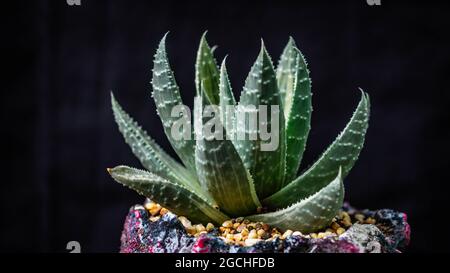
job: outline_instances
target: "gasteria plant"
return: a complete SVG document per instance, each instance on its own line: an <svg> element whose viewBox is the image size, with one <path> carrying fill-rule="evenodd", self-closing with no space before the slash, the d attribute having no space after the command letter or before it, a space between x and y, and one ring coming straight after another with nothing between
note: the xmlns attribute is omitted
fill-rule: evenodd
<svg viewBox="0 0 450 273"><path fill-rule="evenodd" d="M172 146L184 165L167 155L141 127L128 115L111 94L113 112L120 131L147 171L124 166L119 166L107 170L116 181L161 204L178 215L186 216L194 221L202 223L212 222L218 224L232 217L242 216L253 221L260 221L279 228L297 230L307 233L326 227L337 214L342 205L344 195L343 178L347 175L357 159L362 148L368 124L370 103L368 95L361 90L361 99L352 117L344 129L313 165L296 177L309 134L312 108L311 99L311 82L305 59L296 46L294 40L290 38L281 56L276 71L263 43L260 52L247 78L238 104L233 95L224 60L219 69L204 34L201 39L197 55L195 80L197 93L203 104L219 106L222 125L232 121L234 131L243 131L247 136L250 132L233 118L227 118L225 108L230 105L248 106L253 105L280 105L278 133L281 142L275 151L264 151L258 148L265 142L260 139L248 140L211 139L190 137L176 140L171 133L171 128L178 118L171 115L173 107L183 104L178 87L168 61L165 46L166 35L161 41L154 57L153 78L153 97L166 134Z"/></svg>

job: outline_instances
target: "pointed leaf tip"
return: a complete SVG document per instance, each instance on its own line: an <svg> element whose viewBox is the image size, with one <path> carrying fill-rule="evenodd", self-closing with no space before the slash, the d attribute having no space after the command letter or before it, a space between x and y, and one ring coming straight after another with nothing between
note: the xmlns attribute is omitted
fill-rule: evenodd
<svg viewBox="0 0 450 273"><path fill-rule="evenodd" d="M158 54L158 52L164 52L165 54L166 48L166 39L169 33L170 32L166 32L161 39L158 45L157 52L156 54Z"/></svg>
<svg viewBox="0 0 450 273"><path fill-rule="evenodd" d="M224 68L222 69L226 69L226 59L227 61L228 54L226 54L223 59L221 63L221 69Z"/></svg>
<svg viewBox="0 0 450 273"><path fill-rule="evenodd" d="M291 36L289 36L288 44L290 44L295 47L296 47L296 43L293 37Z"/></svg>
<svg viewBox="0 0 450 273"><path fill-rule="evenodd" d="M208 44L206 38L205 39L206 32L202 35L197 53L195 69L196 68L195 79L197 94L201 93L201 85L203 85L203 88L206 93L207 97L211 104L218 105L219 103L219 71L215 60L213 54L212 50Z"/></svg>
<svg viewBox="0 0 450 273"><path fill-rule="evenodd" d="M265 44L263 38L261 38L261 47L259 55L259 57L261 57L265 55L267 56L269 55L265 46Z"/></svg>

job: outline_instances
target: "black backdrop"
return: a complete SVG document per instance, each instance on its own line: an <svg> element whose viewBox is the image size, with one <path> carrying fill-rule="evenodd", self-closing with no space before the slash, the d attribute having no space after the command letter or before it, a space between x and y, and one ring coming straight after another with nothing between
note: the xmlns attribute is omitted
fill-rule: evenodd
<svg viewBox="0 0 450 273"><path fill-rule="evenodd" d="M159 40L170 29L167 43L170 60L186 103L191 106L194 87L194 62L199 38L204 30L209 30L208 41L219 46L216 52L219 60L229 53L228 68L235 93L239 92L250 67L259 50L261 36L275 62L291 34L308 60L313 82L313 107L312 129L303 166L310 164L344 127L359 99L358 87L365 89L372 98L372 114L365 147L355 167L346 180L346 197L354 206L362 208L391 208L408 213L412 231L411 251L445 251L445 223L446 189L449 149L448 78L450 54L448 39L448 5L437 2L397 2L382 0L382 6L369 6L365 0L349 1L193 1L115 1L81 0L81 6L68 6L65 1L7 1L15 3L2 4L2 57L4 83L1 94L1 118L2 154L0 251L51 251L64 252L67 241L78 240L84 252L117 251L123 221L129 206L142 201L142 197L112 181L104 169L120 164L139 166L114 124L110 106L109 90L113 90L119 101L169 153L174 154L164 136L150 93L152 58Z"/></svg>

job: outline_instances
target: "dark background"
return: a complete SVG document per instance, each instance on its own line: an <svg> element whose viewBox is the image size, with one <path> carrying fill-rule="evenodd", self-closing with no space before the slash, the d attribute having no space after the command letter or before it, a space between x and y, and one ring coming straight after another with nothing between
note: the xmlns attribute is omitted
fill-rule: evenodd
<svg viewBox="0 0 450 273"><path fill-rule="evenodd" d="M208 39L211 45L219 45L216 54L219 61L228 53L228 68L235 93L240 91L249 69L258 54L261 36L276 63L289 35L294 37L308 61L313 81L313 107L312 127L303 166L310 165L344 127L359 100L358 86L368 91L372 100L372 114L365 146L359 160L346 180L346 199L359 208L393 208L407 213L412 229L411 252L444 251L448 240L447 214L444 209L447 205L449 126L449 90L448 75L450 70L449 5L442 2L382 1L382 6L370 6L364 1L188 1L115 1L81 0L81 6L68 6L65 0L53 1L9 1L2 4L2 71L1 114L2 157L0 250L19 252L65 252L66 242L73 240L80 241L83 252L117 251L123 220L130 206L143 201L142 197L112 181L104 169L120 164L140 166L123 140L114 123L110 106L109 90L113 90L120 103L169 153L174 154L165 138L150 93L152 58L160 38L170 29L167 44L170 61L186 104L192 105L194 89L194 64L199 38L204 30L209 30Z"/></svg>

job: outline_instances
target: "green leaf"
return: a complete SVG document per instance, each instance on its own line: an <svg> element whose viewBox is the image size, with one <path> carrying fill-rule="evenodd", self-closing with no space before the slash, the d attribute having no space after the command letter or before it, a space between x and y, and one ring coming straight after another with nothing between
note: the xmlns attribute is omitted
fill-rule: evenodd
<svg viewBox="0 0 450 273"><path fill-rule="evenodd" d="M253 221L260 221L279 228L282 230L292 229L290 230L297 230L303 233L308 233L316 231L326 227L330 224L332 220L337 214L343 204L344 192L344 188L341 171L339 171L337 177L324 188L307 198L284 209L274 212L245 217Z"/></svg>
<svg viewBox="0 0 450 273"><path fill-rule="evenodd" d="M145 171L132 168L125 166L119 166L108 170L111 176L118 182L128 187L158 203L173 212L179 216L185 216L195 222L205 223L212 222L220 224L230 217L222 213L206 200L200 196L181 185L170 181L152 173Z"/></svg>
<svg viewBox="0 0 450 273"><path fill-rule="evenodd" d="M256 212L257 208L261 206L254 187L252 179L241 160L231 141L226 139L219 140L213 135L198 134L197 138L196 151L196 159L197 173L200 180L204 187L208 189L221 210L232 216L236 216L247 215ZM200 118L203 126L212 118L201 116ZM205 97L205 93L201 92L203 95L203 102L206 106L208 101ZM195 105L201 109L203 109L203 105ZM216 119L220 122L219 117ZM217 115L220 112L216 111Z"/></svg>
<svg viewBox="0 0 450 273"><path fill-rule="evenodd" d="M259 105L266 105L268 108L268 116L267 121L268 127L268 131L272 131L272 127L270 110L272 105L279 105L279 126L275 133L279 140L277 149L270 151L264 151L260 147L270 141L262 141L260 137L260 125L256 129L257 140L252 140L253 131L249 130L248 122L243 123L237 118L236 130L238 135L243 134L245 137L245 141L240 139L234 142L238 152L247 168L253 176L257 193L260 198L264 198L283 187L284 183L285 165L285 123L283 114L283 110L276 80L276 77L272 62L265 48L262 42L261 51L250 71L240 98L239 106L245 112L252 107L256 107L256 109L248 111L259 114Z"/></svg>
<svg viewBox="0 0 450 273"><path fill-rule="evenodd" d="M312 108L311 99L311 81L309 77L309 73L306 62L300 51L296 48L294 40L291 37L281 56L277 70L277 78L278 84L284 105L284 111L286 122L286 181L289 182L296 177L305 148L310 128L310 124Z"/></svg>
<svg viewBox="0 0 450 273"><path fill-rule="evenodd" d="M209 46L206 40L206 33L205 31L201 38L199 48L197 54L197 58L195 67L196 71L195 75L195 79L197 91L197 94L200 94L200 84L202 84L202 87L207 97L212 104L219 105L219 71L215 59L214 59L212 50Z"/></svg>
<svg viewBox="0 0 450 273"><path fill-rule="evenodd" d="M298 52L295 50L296 48L295 42L291 36L288 42L285 47L279 60L276 72L277 81L279 89L280 94L284 105L285 117L287 118L291 108L290 105L286 105L286 103L290 104L292 101L292 99L286 99L286 96L293 96L295 88L295 84L296 74L298 70L298 61L297 63Z"/></svg>
<svg viewBox="0 0 450 273"><path fill-rule="evenodd" d="M220 83L219 87L220 97L220 114L221 114L220 118L224 128L231 132L235 130L234 126L235 124L234 111L230 112L226 111L228 106L235 106L236 102L233 94L226 67L226 59L225 57L221 65L220 72Z"/></svg>
<svg viewBox="0 0 450 273"><path fill-rule="evenodd" d="M368 95L361 90L361 99L350 121L336 139L313 165L299 177L293 181L281 190L262 201L267 207L278 208L285 207L294 203L317 192L328 184L337 174L340 166L342 167L342 174L344 179L353 166L357 159L363 146L366 133L368 126L370 107L370 101Z"/></svg>
<svg viewBox="0 0 450 273"><path fill-rule="evenodd" d="M208 193L202 189L196 176L164 152L154 140L125 112L117 101L111 92L111 102L115 120L126 142L131 148L136 157L140 160L141 164L149 171L162 177L181 184L207 199L212 200Z"/></svg>
<svg viewBox="0 0 450 273"><path fill-rule="evenodd" d="M195 173L195 164L194 151L195 141L192 132L194 131L189 128L184 128L184 130L189 130L190 139L185 139L177 140L172 137L171 130L173 123L179 119L179 117L171 117L172 108L178 105L183 105L180 95L179 89L176 83L173 73L170 68L166 53L165 44L166 34L161 41L154 58L153 79L152 78L153 91L152 95L155 101L158 114L162 121L165 133L175 151L187 168ZM191 122L190 116L188 121Z"/></svg>

